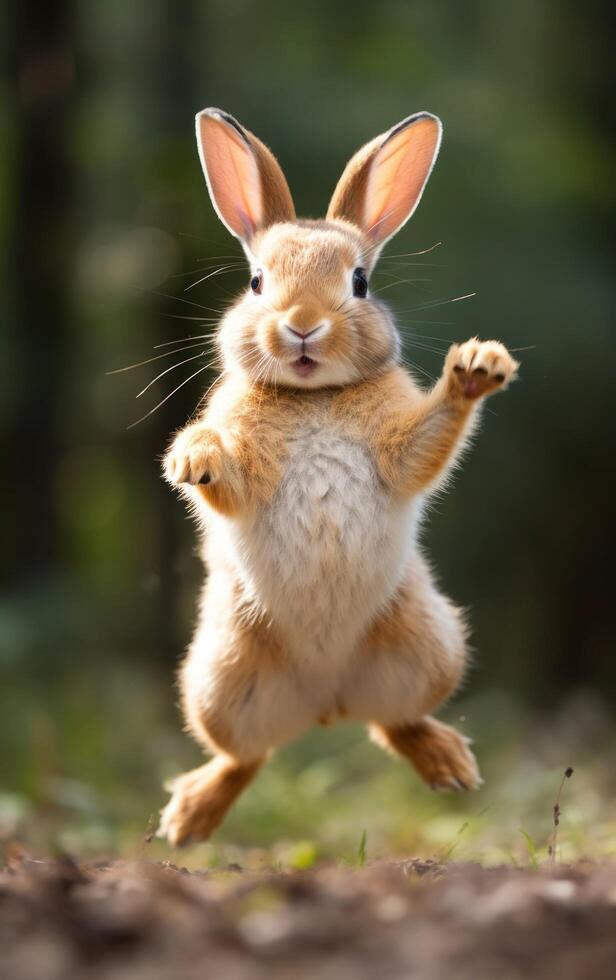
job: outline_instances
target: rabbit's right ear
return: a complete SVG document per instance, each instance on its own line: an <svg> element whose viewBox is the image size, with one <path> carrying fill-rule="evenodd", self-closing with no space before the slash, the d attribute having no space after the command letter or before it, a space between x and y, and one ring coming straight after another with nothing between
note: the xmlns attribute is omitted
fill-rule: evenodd
<svg viewBox="0 0 616 980"><path fill-rule="evenodd" d="M221 220L232 234L248 247L255 233L274 223L295 220L295 211L288 185L280 167L273 155L263 143L245 129L230 115L218 109L207 108L196 115L196 133L200 159L213 205Z"/></svg>

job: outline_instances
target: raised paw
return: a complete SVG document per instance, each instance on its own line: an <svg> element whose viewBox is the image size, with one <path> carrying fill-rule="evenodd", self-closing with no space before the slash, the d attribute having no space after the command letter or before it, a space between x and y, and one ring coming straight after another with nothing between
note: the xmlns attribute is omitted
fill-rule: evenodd
<svg viewBox="0 0 616 980"><path fill-rule="evenodd" d="M516 373L519 365L509 353L503 344L497 341L480 341L476 337L462 344L455 344L449 350L446 362L446 372L449 376L452 390L466 399L477 399L493 393L507 386Z"/></svg>
<svg viewBox="0 0 616 980"><path fill-rule="evenodd" d="M190 426L179 433L166 455L164 463L165 476L172 485L184 484L203 485L217 482L221 478L223 467L223 448L219 435L212 430L198 424Z"/></svg>
<svg viewBox="0 0 616 980"><path fill-rule="evenodd" d="M461 734L456 729L432 718L426 718L415 725L409 726L407 738L407 753L421 778L435 791L476 790L482 783L476 760L469 746L471 741Z"/></svg>

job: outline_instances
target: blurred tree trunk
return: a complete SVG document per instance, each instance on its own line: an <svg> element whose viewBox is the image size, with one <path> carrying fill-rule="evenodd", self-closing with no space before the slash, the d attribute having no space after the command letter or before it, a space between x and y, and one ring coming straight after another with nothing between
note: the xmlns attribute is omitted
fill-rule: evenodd
<svg viewBox="0 0 616 980"><path fill-rule="evenodd" d="M14 551L13 574L29 577L34 569L39 576L49 574L58 540L53 497L53 476L58 454L58 420L55 413L61 411L64 355L69 335L70 302L67 291L70 249L69 238L74 196L74 186L67 156L67 126L74 75L74 64L69 35L71 5L64 0L46 4L33 0L23 0L13 8L13 35L16 131L15 136L13 218L9 264L12 316L16 403L11 465L4 471L10 479L11 529Z"/></svg>

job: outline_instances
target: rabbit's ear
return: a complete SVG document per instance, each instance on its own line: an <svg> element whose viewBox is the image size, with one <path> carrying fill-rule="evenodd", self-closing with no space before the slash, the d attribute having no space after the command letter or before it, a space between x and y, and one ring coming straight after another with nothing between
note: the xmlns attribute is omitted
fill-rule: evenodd
<svg viewBox="0 0 616 980"><path fill-rule="evenodd" d="M295 210L288 186L279 164L267 147L253 135L242 128L232 116L218 109L207 108L196 115L196 131L199 154L212 202L221 220L233 235L248 245L256 232L274 223L295 219Z"/></svg>
<svg viewBox="0 0 616 980"><path fill-rule="evenodd" d="M438 117L426 112L419 112L409 117L359 150L350 160L336 188L327 213L328 219L345 219L357 225L378 247L399 230L411 216L418 204L437 156L441 141L442 125Z"/></svg>

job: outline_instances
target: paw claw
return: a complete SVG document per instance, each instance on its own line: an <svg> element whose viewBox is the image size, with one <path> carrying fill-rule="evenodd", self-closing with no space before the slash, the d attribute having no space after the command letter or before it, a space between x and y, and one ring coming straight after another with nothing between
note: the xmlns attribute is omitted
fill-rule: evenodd
<svg viewBox="0 0 616 980"><path fill-rule="evenodd" d="M460 791L468 792L469 786L461 780L455 777L452 777L451 782L456 789Z"/></svg>
<svg viewBox="0 0 616 980"><path fill-rule="evenodd" d="M433 719L425 719L416 738L411 758L420 776L436 791L470 791L478 788L482 782L474 755L469 747L469 739L451 727Z"/></svg>
<svg viewBox="0 0 616 980"><path fill-rule="evenodd" d="M470 790L470 786L455 777L451 777L445 782L435 782L430 784L430 788L435 792L450 792L453 790L461 792L467 792Z"/></svg>
<svg viewBox="0 0 616 980"><path fill-rule="evenodd" d="M174 485L186 484L197 485L207 485L215 482L220 478L223 462L223 451L218 434L197 423L180 432L166 456L164 467L167 480Z"/></svg>
<svg viewBox="0 0 616 980"><path fill-rule="evenodd" d="M488 395L505 386L516 375L518 364L501 343L494 341L481 342L476 337L465 343L451 347L446 363L446 371L450 369L452 389L467 399L475 399Z"/></svg>

